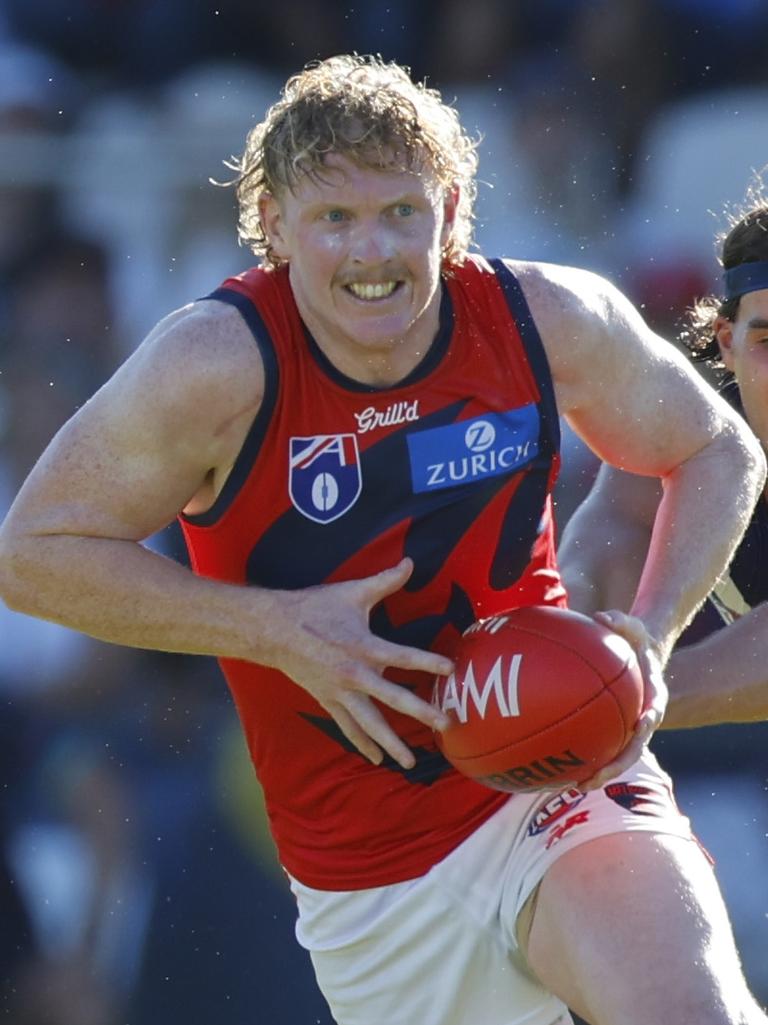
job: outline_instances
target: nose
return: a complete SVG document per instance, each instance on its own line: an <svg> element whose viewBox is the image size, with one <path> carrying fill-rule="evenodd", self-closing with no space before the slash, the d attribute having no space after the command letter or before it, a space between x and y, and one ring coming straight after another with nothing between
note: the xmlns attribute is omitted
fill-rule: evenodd
<svg viewBox="0 0 768 1025"><path fill-rule="evenodd" d="M394 253L393 241L390 232L379 223L366 220L359 223L350 242L350 250L349 254L353 262L359 265L374 265L385 263L393 257Z"/></svg>

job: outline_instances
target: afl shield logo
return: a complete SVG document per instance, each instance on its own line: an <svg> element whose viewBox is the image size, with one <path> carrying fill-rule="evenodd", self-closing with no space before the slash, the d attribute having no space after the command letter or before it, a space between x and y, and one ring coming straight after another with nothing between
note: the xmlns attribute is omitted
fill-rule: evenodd
<svg viewBox="0 0 768 1025"><path fill-rule="evenodd" d="M307 518L322 524L328 523L340 517L354 505L361 491L362 482L357 438L353 433L290 438L289 469L289 494L294 507Z"/></svg>

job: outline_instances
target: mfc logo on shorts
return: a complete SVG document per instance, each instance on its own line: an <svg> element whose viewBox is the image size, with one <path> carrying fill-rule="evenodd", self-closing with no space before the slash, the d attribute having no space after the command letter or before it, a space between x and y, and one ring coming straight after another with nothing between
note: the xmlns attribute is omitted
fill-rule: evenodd
<svg viewBox="0 0 768 1025"><path fill-rule="evenodd" d="M321 524L326 524L340 517L354 505L361 491L362 484L360 462L356 436L351 434L290 437L289 468L289 494L294 507L306 517Z"/></svg>
<svg viewBox="0 0 768 1025"><path fill-rule="evenodd" d="M472 419L436 428L412 432L407 435L413 490L418 493L447 488L509 473L520 468L535 458L538 453L539 421L538 409L534 403L501 413L488 413Z"/></svg>
<svg viewBox="0 0 768 1025"><path fill-rule="evenodd" d="M662 784L651 781L646 785L620 781L607 784L604 788L606 795L613 801L625 809L635 814L654 817L664 817L675 804L670 791Z"/></svg>

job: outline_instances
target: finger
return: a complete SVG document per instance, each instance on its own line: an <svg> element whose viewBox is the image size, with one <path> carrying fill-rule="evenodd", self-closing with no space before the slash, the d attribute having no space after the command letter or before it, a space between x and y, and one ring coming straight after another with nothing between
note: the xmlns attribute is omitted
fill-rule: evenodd
<svg viewBox="0 0 768 1025"><path fill-rule="evenodd" d="M597 789L618 776L641 758L648 744L660 721L660 716L656 710L650 710L641 715L632 738L617 758L597 772L591 779L580 785L580 789L588 790Z"/></svg>
<svg viewBox="0 0 768 1025"><path fill-rule="evenodd" d="M579 785L579 789L588 790L597 789L616 777L633 765L642 757L652 736L659 724L661 717L657 710L649 710L641 714L630 740L615 759L596 773L590 779Z"/></svg>
<svg viewBox="0 0 768 1025"><path fill-rule="evenodd" d="M641 714L631 740L614 760L604 767L590 779L580 785L578 789L589 790L596 790L635 764L643 754L651 738L655 732L661 720L661 712L656 708L649 708Z"/></svg>
<svg viewBox="0 0 768 1025"><path fill-rule="evenodd" d="M368 680L364 685L365 694L372 697L396 711L413 718L421 722L432 730L442 731L450 725L450 719L446 713L436 706L424 700L404 686L391 682L382 677L372 673Z"/></svg>
<svg viewBox="0 0 768 1025"><path fill-rule="evenodd" d="M666 707L666 687L660 673L652 667L648 673L646 666L645 678L653 680L646 692L647 705L640 714L632 736L630 740L619 756L579 787L585 791L598 789L621 774L641 758L649 743L652 736L661 723Z"/></svg>
<svg viewBox="0 0 768 1025"><path fill-rule="evenodd" d="M374 742L378 750L382 749L406 770L415 766L415 758L412 752L393 730L380 711L366 695L357 692L348 694L345 699L345 710L358 729L363 732L370 742Z"/></svg>
<svg viewBox="0 0 768 1025"><path fill-rule="evenodd" d="M648 707L641 715L636 726L635 733L635 737L639 737L643 743L647 743L652 735L659 727L663 718L663 710L657 707Z"/></svg>
<svg viewBox="0 0 768 1025"><path fill-rule="evenodd" d="M638 761L643 754L646 745L635 737L627 746L619 757L597 772L593 777L579 785L579 789L587 791L598 789L619 776Z"/></svg>
<svg viewBox="0 0 768 1025"><path fill-rule="evenodd" d="M384 570L377 574L359 581L362 588L365 600L371 606L401 589L405 584L413 571L413 561L409 558L403 558L397 565Z"/></svg>
<svg viewBox="0 0 768 1025"><path fill-rule="evenodd" d="M641 715L638 722L638 727L647 725L652 729L657 729L661 723L666 710L669 696L666 682L657 662L641 655L640 664L645 686L644 700Z"/></svg>
<svg viewBox="0 0 768 1025"><path fill-rule="evenodd" d="M340 705L328 706L329 711L345 736L363 756L376 765L382 764L383 752L368 734L361 727L347 709Z"/></svg>
<svg viewBox="0 0 768 1025"><path fill-rule="evenodd" d="M383 667L391 667L424 672L432 675L449 676L454 670L454 664L450 659L441 654L409 646L397 644L378 638L370 649L370 657Z"/></svg>
<svg viewBox="0 0 768 1025"><path fill-rule="evenodd" d="M625 639L636 648L648 640L646 629L642 621L635 617L626 614L618 610L602 611L594 612L593 617L596 621L614 631Z"/></svg>

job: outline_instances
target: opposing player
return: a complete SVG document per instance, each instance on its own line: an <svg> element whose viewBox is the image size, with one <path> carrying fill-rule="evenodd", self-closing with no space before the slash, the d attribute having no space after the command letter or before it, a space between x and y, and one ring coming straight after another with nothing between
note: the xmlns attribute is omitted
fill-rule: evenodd
<svg viewBox="0 0 768 1025"><path fill-rule="evenodd" d="M668 779L643 747L664 709L661 668L678 634L730 558L763 482L763 454L740 420L607 282L581 270L468 256L477 158L452 109L398 67L376 59L337 56L299 73L249 137L237 173L241 233L263 262L161 322L123 367L54 439L20 493L2 529L2 593L10 605L118 643L218 655L222 662L266 796L274 836L299 905L298 938L310 950L319 983L340 1025L552 1025L569 1020L566 1004L596 1025L674 1021L726 1025L766 1022L745 987L726 914L709 865L674 804ZM443 715L428 703L433 674L449 673L451 644L468 623L509 606L566 601L555 561L550 494L557 471L559 411L603 459L666 482L651 551L632 608L647 684L646 711L611 784L509 798L458 776L440 757L433 738ZM180 514L196 573L163 559L140 542Z"/></svg>
<svg viewBox="0 0 768 1025"><path fill-rule="evenodd" d="M768 719L768 507L764 494L755 506L749 526L729 568L718 583L671 656L667 669L671 697L663 725L673 728ZM721 263L724 270L722 295L705 297L694 305L685 339L693 358L720 373L723 396L744 416L765 449L768 442L768 203L760 187L751 191L747 207L731 217L730 228L721 240ZM628 607L648 545L661 491L655 479L633 476L604 465L592 491L564 533L560 551L561 564L573 603L584 611Z"/></svg>

